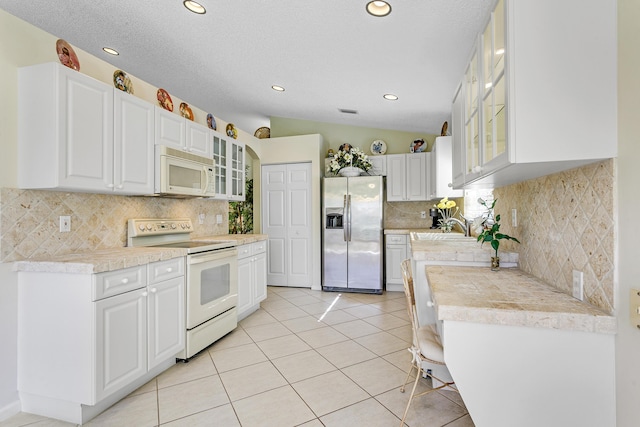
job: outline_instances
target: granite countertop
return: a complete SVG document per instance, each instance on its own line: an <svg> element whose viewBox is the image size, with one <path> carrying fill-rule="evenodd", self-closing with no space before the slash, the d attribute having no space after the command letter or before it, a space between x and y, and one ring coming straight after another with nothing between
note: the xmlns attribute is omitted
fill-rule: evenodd
<svg viewBox="0 0 640 427"><path fill-rule="evenodd" d="M468 237L449 240L425 240L417 239L412 236L411 241L412 258L417 261L428 261L432 263L445 263L443 264L483 263L490 264L494 251L489 244L482 244L474 237ZM500 251L499 256L501 264L513 267L517 265L520 255L516 252Z"/></svg>
<svg viewBox="0 0 640 427"><path fill-rule="evenodd" d="M496 272L484 267L426 266L426 273L439 320L461 321L502 325L546 328L609 334L615 334L617 329L616 318L597 308L576 299L567 294L516 268L504 268Z"/></svg>
<svg viewBox="0 0 640 427"><path fill-rule="evenodd" d="M80 252L33 259L29 259L13 262L13 271L90 274L116 270L184 256L188 255L187 250L183 248L122 247ZM237 246L267 239L267 235L261 234L227 234L193 238L192 240L204 241L211 240L233 240Z"/></svg>
<svg viewBox="0 0 640 427"><path fill-rule="evenodd" d="M412 232L429 233L439 233L443 232L439 229L423 228L384 228L384 234L404 234L408 235Z"/></svg>

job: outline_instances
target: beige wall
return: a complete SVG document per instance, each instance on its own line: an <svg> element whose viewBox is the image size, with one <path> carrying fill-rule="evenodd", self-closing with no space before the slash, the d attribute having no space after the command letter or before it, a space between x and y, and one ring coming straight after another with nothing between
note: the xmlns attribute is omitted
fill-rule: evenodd
<svg viewBox="0 0 640 427"><path fill-rule="evenodd" d="M616 338L616 371L617 427L630 427L638 425L638 403L640 399L640 331L635 322L631 323L629 313L636 308L630 304L631 291L640 289L640 266L638 251L640 199L638 192L640 181L640 169L637 164L640 157L640 105L637 101L640 97L640 50L638 42L640 38L640 3L636 0L618 0L619 39L618 102L618 174L617 178L618 190L616 195L619 202L617 221L619 226L618 245L616 308L618 322L618 334Z"/></svg>
<svg viewBox="0 0 640 427"><path fill-rule="evenodd" d="M368 128L331 123L327 123L276 117L271 117L271 136L276 137L313 134L321 134L328 147L337 150L341 144L348 143L363 150L367 154L371 154L370 147L373 141L379 139L385 141L387 148L387 154L409 153L410 144L417 139L424 139L428 144L428 151L430 151L437 135L415 133L391 130Z"/></svg>

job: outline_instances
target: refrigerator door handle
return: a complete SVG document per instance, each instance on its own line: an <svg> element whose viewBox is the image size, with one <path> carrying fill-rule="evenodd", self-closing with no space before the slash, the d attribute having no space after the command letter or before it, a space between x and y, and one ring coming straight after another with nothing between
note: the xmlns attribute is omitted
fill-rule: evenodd
<svg viewBox="0 0 640 427"><path fill-rule="evenodd" d="M348 221L347 200L347 195L345 194L343 198L343 215L345 220L343 224L343 233L344 237L343 237L345 242L348 241Z"/></svg>
<svg viewBox="0 0 640 427"><path fill-rule="evenodd" d="M346 228L348 228L347 235L347 241L351 241L351 194L347 195L347 215Z"/></svg>

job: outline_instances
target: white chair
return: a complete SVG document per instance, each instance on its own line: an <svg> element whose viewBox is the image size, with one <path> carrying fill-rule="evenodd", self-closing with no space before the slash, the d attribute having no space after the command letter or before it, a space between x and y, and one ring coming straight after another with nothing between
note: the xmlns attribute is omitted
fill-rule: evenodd
<svg viewBox="0 0 640 427"><path fill-rule="evenodd" d="M409 350L413 355L411 368L400 391L404 393L406 385L414 368L417 370L416 376L410 397L404 412L400 426L403 426L411 403L413 399L440 389L447 388L457 391L445 364L442 344L435 325L419 326L415 306L415 298L410 259L401 262L405 295L407 302L407 309L411 322L413 334L413 345ZM423 374L432 378L434 387L416 395L415 391L420 378ZM436 377L433 371L443 373Z"/></svg>

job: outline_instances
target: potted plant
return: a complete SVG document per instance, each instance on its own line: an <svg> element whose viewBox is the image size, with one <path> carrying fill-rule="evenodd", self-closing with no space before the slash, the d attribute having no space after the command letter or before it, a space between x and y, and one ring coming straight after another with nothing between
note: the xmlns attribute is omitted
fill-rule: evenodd
<svg viewBox="0 0 640 427"><path fill-rule="evenodd" d="M372 165L366 154L359 148L350 146L349 144L343 144L338 151L334 155L328 166L328 172L337 173L343 176L356 176L371 169Z"/></svg>
<svg viewBox="0 0 640 427"><path fill-rule="evenodd" d="M482 230L477 237L477 241L481 242L482 246L485 242L489 242L495 252L495 256L491 256L491 270L495 271L499 270L499 259L498 252L500 244L500 240L511 240L520 243L518 239L499 232L500 228L500 214L494 216L494 209L497 199L495 199L489 208L483 198L479 198L478 202L487 208L487 212L480 217L480 225L482 226Z"/></svg>

